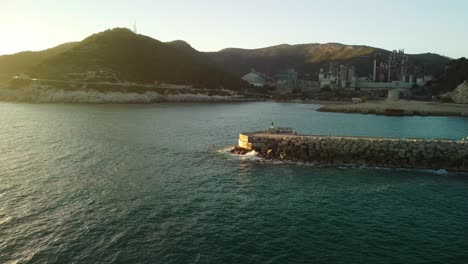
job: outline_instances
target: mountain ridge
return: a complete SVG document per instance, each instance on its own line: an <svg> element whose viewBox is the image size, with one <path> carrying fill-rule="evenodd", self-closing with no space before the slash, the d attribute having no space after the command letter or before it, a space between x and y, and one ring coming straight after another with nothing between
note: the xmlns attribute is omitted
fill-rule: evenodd
<svg viewBox="0 0 468 264"><path fill-rule="evenodd" d="M147 36L137 34L125 28L115 28L91 35L73 47L55 56L46 59L26 72L33 78L56 79L66 79L72 76L82 76L90 72L98 72L102 78L107 78L112 81L126 81L140 83L166 82L167 83L188 85L213 89L225 87L236 89L242 85L238 76L225 72L219 68L202 54L195 50L184 45L180 46L180 42L168 44Z"/></svg>
<svg viewBox="0 0 468 264"><path fill-rule="evenodd" d="M375 54L380 53L386 58L392 51L365 45L351 45L331 42L329 43L310 43L289 45L285 44L253 49L229 48L216 52L205 53L219 65L232 72L238 74L246 73L252 68L270 75L274 75L286 70L288 68L295 68L301 74L317 75L321 67L327 69L329 62L334 62L350 66L354 65L362 76L367 76L372 72L373 62L373 58ZM450 59L434 53L424 53L420 54L407 54L411 61L422 64L426 68L428 73L435 75L443 70Z"/></svg>
<svg viewBox="0 0 468 264"><path fill-rule="evenodd" d="M47 58L52 57L61 53L75 46L79 42L67 42L48 49L43 50L39 51L24 51L12 54L2 55L0 57L0 74L7 75L17 75L38 64Z"/></svg>
<svg viewBox="0 0 468 264"><path fill-rule="evenodd" d="M0 56L0 75L17 75L22 72L29 72L33 74L50 74L52 68L61 68L51 65L65 59L63 52L77 60L77 62L68 61L65 68L73 64L83 64L82 57L69 55L73 52L79 54L86 53L86 49L94 49L88 44L103 34L118 31L135 37L140 35L138 42L151 42L164 52L156 52L157 56L148 51L142 56L143 52L133 51L135 56L145 61L147 66L155 67L161 71L165 71L161 64L178 65L175 69L182 72L181 68L188 68L187 63L192 63L196 66L191 70L195 72L197 67L202 67L204 76L209 76L211 71L216 75L228 75L231 83L233 76L237 78L247 73L253 68L269 75L276 75L290 68L294 68L298 71L301 78L314 79L321 67L327 69L330 62L355 66L359 75L365 77L372 72L374 54L380 53L385 57L389 55L391 51L365 45L351 45L333 42L326 43L282 44L254 49L228 48L215 52L199 52L188 43L182 40L163 42L147 36L136 34L126 28L117 28L91 35L80 42L66 43L47 50L36 52L24 52ZM423 64L428 74L436 75L444 70L450 59L437 54L428 52L420 54L408 54L412 62ZM127 64L138 65L131 56L127 56L129 46L113 49L121 40L125 43L129 39L121 38L116 38L115 43L102 46L100 52L108 55L105 59L121 65ZM153 79L147 68L143 67L142 71L146 71L145 77L141 76L137 77L138 73L129 68L120 70L131 72L131 76L121 76L132 81L152 81L163 76L156 74ZM197 82L194 74L185 72L167 79L178 83ZM88 58L88 62L93 61L99 64L100 53L95 51L94 58ZM162 60L158 68L157 63L149 63L146 57ZM192 75L188 80L182 80L185 75ZM111 64L107 63L103 68L112 68ZM116 54L110 54L106 49L113 50ZM76 49L77 44L82 50ZM187 56L186 62L182 57ZM171 74L166 71L166 76ZM91 62L88 66L93 67ZM163 56L166 52L168 56Z"/></svg>

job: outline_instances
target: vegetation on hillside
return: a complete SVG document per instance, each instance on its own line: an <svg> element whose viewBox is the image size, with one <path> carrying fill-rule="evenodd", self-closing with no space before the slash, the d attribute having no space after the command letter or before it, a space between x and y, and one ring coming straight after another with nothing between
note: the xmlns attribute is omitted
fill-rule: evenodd
<svg viewBox="0 0 468 264"><path fill-rule="evenodd" d="M440 94L446 92L452 91L458 86L466 80L468 80L468 59L462 57L462 58L455 60L449 62L444 72L440 75L433 81L429 84L433 94Z"/></svg>
<svg viewBox="0 0 468 264"><path fill-rule="evenodd" d="M7 76L9 79L12 76L18 75L23 72L25 72L32 67L40 63L44 60L51 57L55 56L70 49L76 45L76 42L69 42L46 50L33 52L34 51L26 51L10 55L6 55L0 56L0 75Z"/></svg>
<svg viewBox="0 0 468 264"><path fill-rule="evenodd" d="M239 89L243 84L239 77L222 70L203 55L190 47L179 42L167 44L143 35L138 35L125 28L116 28L90 36L67 51L45 60L28 72L32 77L48 79L65 79L72 75L91 72L105 73L121 81L127 81L139 83L152 83L156 81L175 84L182 84L214 89L215 88Z"/></svg>
<svg viewBox="0 0 468 264"><path fill-rule="evenodd" d="M369 76L373 71L373 61L375 53L379 53L384 57L388 57L391 51L365 46L361 46L345 45L336 43L318 44L285 45L287 44L265 48L248 50L249 49L227 49L216 52L206 53L211 59L235 74L245 74L252 68L269 75L275 75L286 70L288 68L295 68L300 74L309 73L313 78L317 76L321 68L328 69L329 63L333 62L350 66L355 66L359 75L365 77ZM443 70L446 64L451 59L435 54L426 53L428 54L409 55L410 61L424 66L426 71L430 74L436 74Z"/></svg>
<svg viewBox="0 0 468 264"><path fill-rule="evenodd" d="M416 54L410 55L410 58L414 64L417 64L422 65L426 73L427 73L434 76L440 75L445 69L448 63L449 63L453 60L450 58L436 54L432 53L425 53L421 54Z"/></svg>
<svg viewBox="0 0 468 264"><path fill-rule="evenodd" d="M196 87L237 89L248 87L239 77L253 69L273 76L293 67L300 73L300 78L313 79L317 77L320 68L328 69L330 61L355 67L359 76L368 77L372 72L374 54L379 53L385 57L389 55L389 51L367 46L354 46L335 43L319 44L282 45L252 50L230 48L218 52L202 53L194 49L187 43L181 40L164 43L146 36L136 34L125 28L118 28L92 35L81 42L64 44L50 49L38 52L23 52L11 55L0 56L0 81L4 81L23 72L37 78L78 80L86 76L86 81L125 81L143 83L163 82L177 84L192 85ZM450 59L436 54L426 53L427 54L409 55L412 62L423 65L427 73L434 75L443 71ZM452 90L454 85L448 82L458 83L462 77L456 74L452 76L450 72L446 77L442 76L440 83L435 89L443 91ZM94 72L94 77L87 76L89 72Z"/></svg>

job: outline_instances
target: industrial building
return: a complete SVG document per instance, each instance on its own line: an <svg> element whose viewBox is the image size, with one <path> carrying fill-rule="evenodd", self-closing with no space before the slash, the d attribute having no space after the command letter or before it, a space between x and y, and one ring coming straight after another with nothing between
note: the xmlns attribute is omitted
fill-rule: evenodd
<svg viewBox="0 0 468 264"><path fill-rule="evenodd" d="M392 82L397 81L404 82L408 82L412 83L415 79L423 75L423 69L422 65L415 65L411 64L408 57L404 52L404 50L400 50L398 51L394 50L389 56L388 60L386 62L380 54L376 54L374 58L373 73L373 82Z"/></svg>
<svg viewBox="0 0 468 264"><path fill-rule="evenodd" d="M409 60L409 56L404 53L404 50L393 50L386 59L380 53L375 54L373 62L373 71L368 77L359 77L355 66L351 65L341 65L335 62L330 62L327 70L321 67L318 77L318 82L309 80L298 79L298 73L293 69L288 69L285 73L276 75L272 77L254 70L244 76L242 79L257 87L269 86L274 87L280 92L287 93L297 89L304 91L311 91L328 87L332 89L380 89L384 90L393 89L409 89L414 86L423 86L433 78L424 74L424 67Z"/></svg>
<svg viewBox="0 0 468 264"><path fill-rule="evenodd" d="M294 89L298 87L298 73L293 69L288 69L285 74L280 74L273 77L276 81L276 87L279 89Z"/></svg>
<svg viewBox="0 0 468 264"><path fill-rule="evenodd" d="M328 87L336 89L341 89L350 88L355 89L359 88L368 89L395 89L399 88L408 89L415 85L422 86L432 79L432 76L425 76L423 65L413 64L403 50L398 51L394 50L390 54L386 60L381 54L375 54L374 58L373 67L372 79L365 77L357 77L356 69L352 66L338 65L332 62L329 67L328 71L320 70L319 76L320 88Z"/></svg>
<svg viewBox="0 0 468 264"><path fill-rule="evenodd" d="M256 71L252 68L251 72L242 77L243 80L254 86L259 87L268 86L275 87L279 90L291 90L299 87L303 82L298 80L298 73L293 69L289 69L283 74L279 74L272 77L262 73Z"/></svg>
<svg viewBox="0 0 468 264"><path fill-rule="evenodd" d="M380 83L376 86L382 86L382 83L394 84L388 86L395 86L395 84L400 87L404 87L408 88L415 84L421 86L425 85L428 81L432 79L432 76L424 75L424 69L423 65L415 64L410 61L408 56L404 53L404 49L399 51L393 50L386 62L380 54L376 54L374 58L373 73L373 83Z"/></svg>
<svg viewBox="0 0 468 264"><path fill-rule="evenodd" d="M271 78L264 74L258 72L253 69L250 72L242 77L242 81L243 80L256 87L262 87L266 85L267 83Z"/></svg>
<svg viewBox="0 0 468 264"><path fill-rule="evenodd" d="M356 82L356 71L354 66L349 67L344 65L339 65L339 66L335 63L331 62L328 71L326 71L322 68L320 69L319 78L320 88L328 87L333 88L349 88L354 86Z"/></svg>

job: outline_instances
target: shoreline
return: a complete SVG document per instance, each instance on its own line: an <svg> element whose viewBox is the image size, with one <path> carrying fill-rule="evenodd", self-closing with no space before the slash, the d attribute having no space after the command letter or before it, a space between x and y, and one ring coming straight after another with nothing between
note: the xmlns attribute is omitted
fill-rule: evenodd
<svg viewBox="0 0 468 264"><path fill-rule="evenodd" d="M468 104L442 103L419 101L410 101L401 100L397 101L373 101L361 103L331 104L322 106L316 111L323 112L348 113L368 114L392 116L453 116L468 117Z"/></svg>
<svg viewBox="0 0 468 264"><path fill-rule="evenodd" d="M210 91L208 90L189 89L177 91L172 89L164 89L156 91L141 91L137 92L113 91L102 91L91 89L79 89L73 90L61 89L56 87L39 85L34 85L15 88L0 87L0 102L26 103L39 104L51 104L55 103L62 104L142 104L169 103L179 103L183 102L192 103L200 102L209 103L242 103L265 102L318 105L316 111L321 112L351 113L396 116L453 116L468 117L468 104L439 103L416 101L372 101L361 103L352 103L344 101L305 100L297 99L280 99L266 98L261 95L237 93L235 91L217 90Z"/></svg>
<svg viewBox="0 0 468 264"><path fill-rule="evenodd" d="M217 103L224 102L228 103L253 102L270 102L281 103L304 104L314 104L319 106L340 104L344 104L347 102L291 99L282 99L278 100L270 98L263 98L262 95L247 95L233 91L217 90L211 91L203 90L205 91L189 90L182 91L169 90L170 92L164 90L158 91L140 91L136 92L116 91L102 91L91 89L80 89L72 90L64 89L48 86L33 85L16 88L0 87L0 102L8 102L40 104L42 103L49 104L57 103L63 104L148 104L169 102L212 102Z"/></svg>
<svg viewBox="0 0 468 264"><path fill-rule="evenodd" d="M167 102L246 102L259 101L254 98L245 97L239 94L228 94L224 91L215 91L211 94L191 90L167 93L166 91L153 91L133 92L111 91L101 91L90 89L84 90L67 90L48 87L23 87L15 89L5 88L0 88L0 102L31 103L42 104L40 103L52 104L54 103L63 104L147 104Z"/></svg>
<svg viewBox="0 0 468 264"><path fill-rule="evenodd" d="M282 100L277 100L270 99L264 101L270 102L283 103L302 104L313 104L322 106L333 105L338 105L349 104L349 102L341 101L332 101L316 100L302 100L298 99Z"/></svg>
<svg viewBox="0 0 468 264"><path fill-rule="evenodd" d="M221 99L200 94L207 97L202 99L186 99L182 100L176 99L166 98L149 102L109 102L93 102L89 101L87 102L83 101L79 102L75 101L43 101L15 100L3 100L0 96L0 103L16 103L39 104L87 104L91 105L96 104L148 104L171 103L256 103L269 102L273 103L296 104L317 105L320 107L329 105L344 104L344 102L332 101L304 101L292 100L288 101L282 100L274 100L243 97L245 98L231 98ZM183 96L192 96L195 94L180 94Z"/></svg>

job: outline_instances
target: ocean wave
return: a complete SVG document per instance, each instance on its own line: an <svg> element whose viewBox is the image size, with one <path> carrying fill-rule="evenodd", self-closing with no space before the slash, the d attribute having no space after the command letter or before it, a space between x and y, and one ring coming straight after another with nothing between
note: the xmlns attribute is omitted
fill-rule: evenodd
<svg viewBox="0 0 468 264"><path fill-rule="evenodd" d="M253 150L243 155L235 154L231 153L231 151L233 147L231 146L232 147L228 147L220 149L217 150L218 153L234 158L238 160L257 161L267 161L267 160L258 155L260 154L259 153Z"/></svg>
<svg viewBox="0 0 468 264"><path fill-rule="evenodd" d="M8 216L10 217L6 217L2 219L0 219L0 226L2 226L2 225L10 223L13 219L13 217Z"/></svg>

